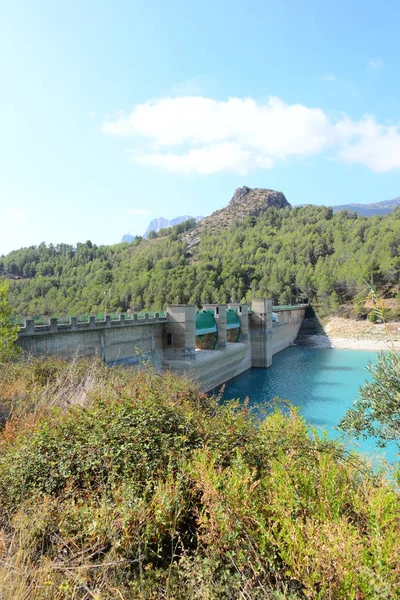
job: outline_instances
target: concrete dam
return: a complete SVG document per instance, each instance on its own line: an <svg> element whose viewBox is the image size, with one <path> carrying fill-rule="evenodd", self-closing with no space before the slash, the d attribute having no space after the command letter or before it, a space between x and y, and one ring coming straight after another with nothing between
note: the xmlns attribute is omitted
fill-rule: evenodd
<svg viewBox="0 0 400 600"><path fill-rule="evenodd" d="M196 380L203 389L211 389L227 381L252 367L267 368L272 364L273 355L294 343L305 315L306 305L273 307L270 298L252 301L251 309L247 304L206 304L200 311L193 305L173 305L168 307L165 314L143 315L120 315L118 319L112 319L108 314L101 322L92 317L87 321L79 321L77 317L72 317L68 323L58 322L57 318L51 318L48 325L36 325L33 320L27 320L19 332L19 343L25 352L33 356L55 355L66 358L99 356L109 364L139 365L145 362L152 365L159 372L169 370L182 374L186 373Z"/></svg>

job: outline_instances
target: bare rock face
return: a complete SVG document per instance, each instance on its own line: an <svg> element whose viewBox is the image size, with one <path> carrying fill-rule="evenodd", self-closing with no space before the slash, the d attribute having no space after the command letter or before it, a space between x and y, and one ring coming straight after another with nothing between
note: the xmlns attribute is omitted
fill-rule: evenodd
<svg viewBox="0 0 400 600"><path fill-rule="evenodd" d="M260 188L251 188L244 186L237 189L228 205L224 208L214 212L209 216L203 219L194 230L190 231L185 237L189 248L196 246L199 242L201 232L212 229L216 234L220 231L229 228L236 222L244 219L250 216L258 216L264 211L271 207L280 209L287 208L292 208L282 192Z"/></svg>
<svg viewBox="0 0 400 600"><path fill-rule="evenodd" d="M169 220L165 218L161 217L153 219L150 223L142 237L147 239L148 235L151 231L159 232L161 228L168 228L182 223L190 219L195 219L197 223L204 218L200 216L193 217L189 215L182 215Z"/></svg>
<svg viewBox="0 0 400 600"><path fill-rule="evenodd" d="M225 211L232 209L237 211L245 216L257 216L263 211L271 207L280 208L291 208L291 206L286 199L282 192L260 188L251 189L246 186L237 189L228 206Z"/></svg>

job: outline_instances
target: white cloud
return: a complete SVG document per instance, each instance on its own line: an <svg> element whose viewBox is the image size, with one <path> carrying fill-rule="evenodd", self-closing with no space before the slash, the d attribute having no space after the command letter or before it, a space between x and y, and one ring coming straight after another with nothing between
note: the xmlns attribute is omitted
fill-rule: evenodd
<svg viewBox="0 0 400 600"><path fill-rule="evenodd" d="M127 213L130 214L141 216L147 216L151 214L151 210L143 208L131 208L126 210Z"/></svg>
<svg viewBox="0 0 400 600"><path fill-rule="evenodd" d="M245 175L261 158L256 155L243 149L239 144L230 142L224 142L217 144L212 144L199 149L193 149L182 155L167 153L169 154L155 153L134 157L135 162L141 164L164 168L171 172L177 172L205 174L209 174L218 172L229 171ZM271 159L266 158L258 165L268 169L274 165Z"/></svg>
<svg viewBox="0 0 400 600"><path fill-rule="evenodd" d="M400 169L400 126L384 126L377 123L373 117L366 117L358 122L354 122L349 119L343 120L340 126L343 136L352 141L339 150L339 158L344 161L363 165L378 173L382 173Z"/></svg>
<svg viewBox="0 0 400 600"><path fill-rule="evenodd" d="M398 126L384 126L377 123L373 117L367 116L355 122L344 114L332 120L322 109L298 104L287 104L274 96L262 104L251 98L230 98L224 102L200 96L180 96L175 98L163 98L137 105L129 115L120 114L112 121L104 122L103 129L104 133L133 138L142 151L134 150L132 160L136 163L175 172L207 174L221 172L232 172L243 174L256 169L269 169L278 161L317 155L328 151L340 160L363 165L378 172L400 169L400 130Z"/></svg>
<svg viewBox="0 0 400 600"><path fill-rule="evenodd" d="M106 122L103 126L103 132L124 136L142 136L151 140L158 146L177 146L187 143L196 145L209 144L235 140L242 145L251 147L276 156L285 156L289 154L297 154L301 155L320 150L325 138L329 122L323 111L317 108L310 108L300 105L285 105L280 99L272 97L266 104L259 104L251 98L242 99L232 98L226 101L217 101L209 98L184 96L175 98L164 98L157 101L138 105L128 117L122 116L113 122Z"/></svg>
<svg viewBox="0 0 400 600"><path fill-rule="evenodd" d="M384 62L379 58L373 58L368 61L368 69L371 70L376 70L381 68L384 66Z"/></svg>

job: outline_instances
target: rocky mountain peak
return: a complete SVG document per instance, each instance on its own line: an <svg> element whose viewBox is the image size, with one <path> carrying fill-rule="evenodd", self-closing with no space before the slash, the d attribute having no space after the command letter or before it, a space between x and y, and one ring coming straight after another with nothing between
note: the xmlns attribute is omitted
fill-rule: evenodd
<svg viewBox="0 0 400 600"><path fill-rule="evenodd" d="M246 186L242 186L244 187L237 188L229 204L231 205L240 202L244 197L248 195L251 190L251 189Z"/></svg>
<svg viewBox="0 0 400 600"><path fill-rule="evenodd" d="M201 221L196 228L185 235L186 240L189 248L196 246L199 242L201 231L212 229L216 233L221 230L230 228L235 222L250 216L258 216L264 211L271 207L282 209L287 208L291 209L291 206L282 192L261 188L251 188L245 186L237 188L229 204L224 208L216 211Z"/></svg>
<svg viewBox="0 0 400 600"><path fill-rule="evenodd" d="M239 188L237 188L228 206L221 210L226 210L231 207L242 212L246 212L245 216L251 215L252 216L260 214L263 211L270 207L283 208L291 208L291 206L288 202L283 193L269 189L259 188L254 188L252 189L246 186Z"/></svg>
<svg viewBox="0 0 400 600"><path fill-rule="evenodd" d="M154 231L157 233L163 228L167 228L172 227L193 218L198 222L204 218L201 216L197 216L193 217L189 215L182 215L171 219L167 219L163 217L156 218L151 221L144 234L144 237L147 238L150 231Z"/></svg>

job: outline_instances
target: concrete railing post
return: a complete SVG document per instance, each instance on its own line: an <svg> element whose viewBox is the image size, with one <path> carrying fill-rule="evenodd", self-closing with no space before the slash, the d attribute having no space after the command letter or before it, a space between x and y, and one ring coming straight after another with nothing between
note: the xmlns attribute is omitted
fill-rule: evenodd
<svg viewBox="0 0 400 600"><path fill-rule="evenodd" d="M57 332L58 326L58 322L57 318L53 318L55 317L51 318L50 319L50 331L53 333Z"/></svg>

